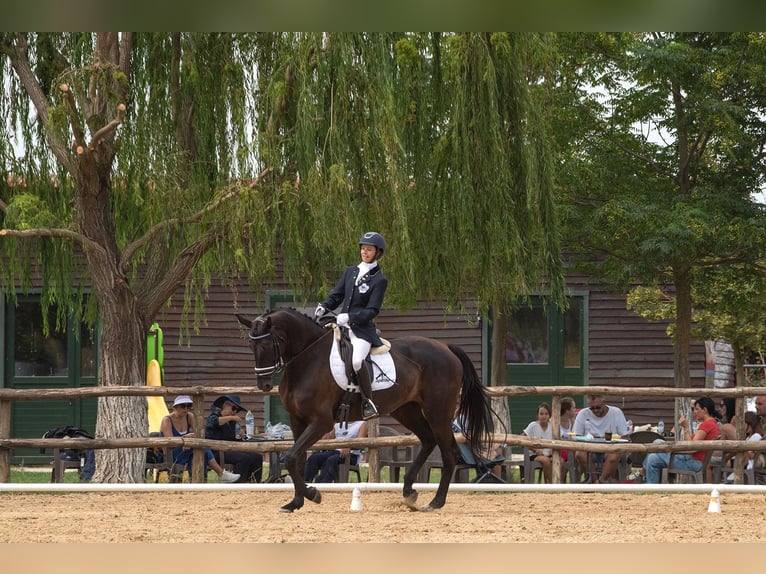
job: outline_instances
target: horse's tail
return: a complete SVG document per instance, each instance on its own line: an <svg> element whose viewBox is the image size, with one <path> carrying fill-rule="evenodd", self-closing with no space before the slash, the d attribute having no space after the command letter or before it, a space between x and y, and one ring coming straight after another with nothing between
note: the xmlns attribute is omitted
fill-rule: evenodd
<svg viewBox="0 0 766 574"><path fill-rule="evenodd" d="M491 437L494 433L494 423L492 415L491 402L486 390L482 385L472 362L463 349L455 345L448 345L451 352L457 356L462 365L463 374L458 412L458 419L461 423L463 432L472 451L476 454L483 452L482 445L491 441Z"/></svg>

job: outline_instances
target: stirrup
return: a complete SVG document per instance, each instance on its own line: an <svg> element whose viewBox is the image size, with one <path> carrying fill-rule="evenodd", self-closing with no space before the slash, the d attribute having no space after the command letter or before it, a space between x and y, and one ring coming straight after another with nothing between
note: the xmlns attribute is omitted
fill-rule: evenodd
<svg viewBox="0 0 766 574"><path fill-rule="evenodd" d="M377 408L373 402L369 399L364 399L363 401L362 408L363 420L367 420L378 417L379 415Z"/></svg>

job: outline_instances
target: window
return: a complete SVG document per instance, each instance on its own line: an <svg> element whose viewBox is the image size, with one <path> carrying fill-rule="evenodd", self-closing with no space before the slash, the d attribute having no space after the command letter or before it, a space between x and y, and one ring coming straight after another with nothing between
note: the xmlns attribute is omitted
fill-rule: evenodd
<svg viewBox="0 0 766 574"><path fill-rule="evenodd" d="M549 351L548 326L548 320L543 308L538 306L530 308L521 308L515 311L509 318L509 330L506 335L505 348L506 364L547 364Z"/></svg>

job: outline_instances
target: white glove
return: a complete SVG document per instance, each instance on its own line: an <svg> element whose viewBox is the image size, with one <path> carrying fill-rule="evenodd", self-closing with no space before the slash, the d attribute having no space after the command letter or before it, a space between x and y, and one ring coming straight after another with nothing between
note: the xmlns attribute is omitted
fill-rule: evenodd
<svg viewBox="0 0 766 574"><path fill-rule="evenodd" d="M342 327L347 327L349 324L349 314L347 313L341 313L337 315L336 321L337 325L341 326Z"/></svg>
<svg viewBox="0 0 766 574"><path fill-rule="evenodd" d="M325 308L320 304L321 305L318 305L315 311L315 318L318 318L322 316L327 312Z"/></svg>

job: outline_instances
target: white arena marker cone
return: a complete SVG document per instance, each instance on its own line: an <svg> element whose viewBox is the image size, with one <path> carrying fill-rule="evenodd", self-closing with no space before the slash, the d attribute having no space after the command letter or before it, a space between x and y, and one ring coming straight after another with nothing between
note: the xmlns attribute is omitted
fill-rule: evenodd
<svg viewBox="0 0 766 574"><path fill-rule="evenodd" d="M708 510L709 513L721 513L720 497L719 492L715 487L711 492L709 505Z"/></svg>
<svg viewBox="0 0 766 574"><path fill-rule="evenodd" d="M363 507L361 497L361 492L359 488L354 488L352 494L352 499L350 507L350 511L361 511Z"/></svg>

